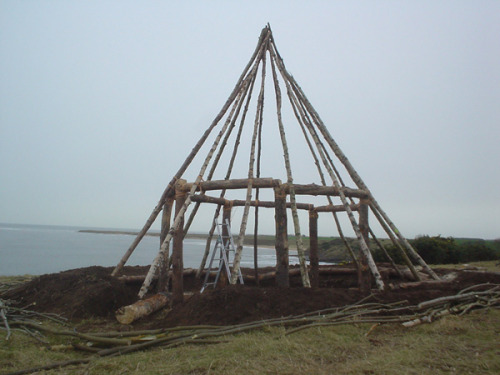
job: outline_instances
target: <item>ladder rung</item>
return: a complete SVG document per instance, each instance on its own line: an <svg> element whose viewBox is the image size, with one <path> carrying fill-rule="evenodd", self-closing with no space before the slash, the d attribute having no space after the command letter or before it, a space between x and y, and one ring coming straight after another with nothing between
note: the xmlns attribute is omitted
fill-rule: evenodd
<svg viewBox="0 0 500 375"><path fill-rule="evenodd" d="M229 255L235 253L234 239L230 231L230 225L228 221L220 223L216 219L215 224L217 225L218 235L217 240L212 253L212 257L209 264L201 292L208 286L216 286L218 280L221 272L227 273L228 277L232 276L230 270L232 266ZM207 282L212 271L216 271L216 277L214 282ZM238 270L238 279L243 285L243 280L241 270ZM223 233L220 229L226 227L228 231ZM215 260L216 265L212 264Z"/></svg>

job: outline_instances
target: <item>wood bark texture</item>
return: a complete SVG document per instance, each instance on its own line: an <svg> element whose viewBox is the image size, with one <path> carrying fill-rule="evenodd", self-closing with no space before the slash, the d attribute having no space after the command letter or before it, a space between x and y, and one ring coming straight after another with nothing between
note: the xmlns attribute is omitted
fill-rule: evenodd
<svg viewBox="0 0 500 375"><path fill-rule="evenodd" d="M183 243L184 235L183 231L184 225L184 215L182 215L178 226L174 233L173 239L172 260L172 300L173 304L178 304L183 302L184 295L183 278ZM186 193L181 190L177 190L175 196L175 209L176 217L181 212L186 198ZM176 186L182 186L181 182ZM178 182L184 181L182 179Z"/></svg>
<svg viewBox="0 0 500 375"><path fill-rule="evenodd" d="M130 324L136 320L149 315L154 312L166 306L169 302L169 298L164 294L156 294L147 299L138 301L134 304L122 307L116 311L115 316L120 323L125 325Z"/></svg>
<svg viewBox="0 0 500 375"><path fill-rule="evenodd" d="M318 213L314 211L309 211L309 257L311 269L311 287L315 288L319 288L319 268L318 245Z"/></svg>
<svg viewBox="0 0 500 375"><path fill-rule="evenodd" d="M289 287L289 252L288 245L287 224L286 201L286 194L282 188L275 188L275 224L276 230L275 239L276 261L276 285L280 287Z"/></svg>

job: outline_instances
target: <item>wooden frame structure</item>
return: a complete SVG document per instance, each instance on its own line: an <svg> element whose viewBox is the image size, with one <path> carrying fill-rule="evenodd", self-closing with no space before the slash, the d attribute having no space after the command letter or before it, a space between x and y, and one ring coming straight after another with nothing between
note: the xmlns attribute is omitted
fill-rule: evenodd
<svg viewBox="0 0 500 375"><path fill-rule="evenodd" d="M202 136L168 185L146 223L113 271L112 276L118 275L132 253L162 211L161 245L157 256L153 261L139 293L140 299L146 295L154 277L159 276L158 287L160 291L167 287L169 268L172 267L172 289L174 302L182 301L182 240L188 231L201 204L216 204L214 219L218 217L222 208L224 218L230 218L232 207L239 206L244 207L230 283L236 282L247 227L250 208L255 210L254 238L258 236L259 208L274 208L276 232L276 283L281 286L288 286L288 258L287 209L291 212L303 286L309 287L318 285L317 233L318 213L324 212L332 214L337 232L343 240L357 268L360 288L370 289L372 277L378 289L384 289L384 284L368 246L370 235L384 251L390 261L394 263L375 236L368 222L369 211L402 254L415 279L421 280L413 263L419 264L433 279L439 279L413 248L382 209L356 171L341 150L295 80L288 72L276 47L269 24L262 30L255 50L224 106ZM268 67L270 65L276 110L276 123L283 152L286 183L276 178L261 178L262 131L264 120L264 97ZM298 126L313 159L321 184L295 184L292 168L282 112L283 103L281 89L283 82L294 119L294 123ZM244 126L253 121L247 119L254 89L259 89L254 115L247 177L238 179L232 178L236 156L238 152ZM220 128L194 181L188 183L182 177L216 126ZM307 266L298 210L307 210L309 214L310 258L310 271ZM360 250L358 255L351 249L345 237L338 217L339 213L346 214L359 244ZM214 181L213 177L232 136L234 141L224 179ZM297 196L324 196L327 204L319 206L305 202L297 202ZM215 227L214 223L209 232L205 251L198 274L204 269ZM226 198L226 192L235 189L246 191L245 199L238 200ZM258 200L262 189L273 189L274 200L264 201ZM194 202L189 218L185 219L187 208ZM218 196L208 194L214 191L220 191ZM351 187L347 186L346 175L350 180ZM255 239L253 252L257 253ZM172 241L172 253L170 258L170 245ZM255 259L256 274L258 269Z"/></svg>

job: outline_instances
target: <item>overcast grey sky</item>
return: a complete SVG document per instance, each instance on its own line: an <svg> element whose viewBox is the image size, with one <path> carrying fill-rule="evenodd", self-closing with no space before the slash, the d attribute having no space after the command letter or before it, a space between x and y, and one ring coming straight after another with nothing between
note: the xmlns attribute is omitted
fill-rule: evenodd
<svg viewBox="0 0 500 375"><path fill-rule="evenodd" d="M198 139L222 107L254 49L261 30L269 21L279 50L290 73L296 78L329 130L387 213L407 238L421 234L491 238L500 238L500 67L500 2L496 1L212 1L0 1L0 222L136 228L142 227L166 185ZM307 171L302 176L299 169L295 175L296 182L309 183ZM194 230L207 231L211 223L196 221ZM333 224L322 221L320 231L325 235ZM240 177L245 177L248 164L241 164ZM273 233L272 221L263 231Z"/></svg>

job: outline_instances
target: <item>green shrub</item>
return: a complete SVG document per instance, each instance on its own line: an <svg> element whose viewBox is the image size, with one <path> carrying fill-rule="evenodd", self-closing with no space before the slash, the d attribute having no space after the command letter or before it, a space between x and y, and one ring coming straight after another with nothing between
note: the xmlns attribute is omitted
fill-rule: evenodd
<svg viewBox="0 0 500 375"><path fill-rule="evenodd" d="M393 260L396 264L404 264L404 260L400 250L395 245L391 244L392 245L388 245L384 246L384 247L389 255ZM375 262L387 262L389 261L382 250L376 246L375 249L372 245L373 252L372 250L373 257Z"/></svg>
<svg viewBox="0 0 500 375"><path fill-rule="evenodd" d="M440 236L431 237L426 235L418 237L410 241L412 245L422 258L429 264L455 264L461 262L459 249L454 239L451 237L444 238Z"/></svg>
<svg viewBox="0 0 500 375"><path fill-rule="evenodd" d="M484 261L500 259L500 251L496 249L494 245L483 240L463 240L457 241L451 237L444 238L440 236L431 237L427 235L423 235L409 241L410 243L427 264L453 264L465 262ZM395 245L390 245L385 247L389 254L397 264L404 264L403 258L399 249ZM382 250L376 248L373 252L375 262L386 262L387 260Z"/></svg>
<svg viewBox="0 0 500 375"><path fill-rule="evenodd" d="M484 241L475 241L473 242L464 242L458 246L461 258L461 262L483 261L494 260L499 259L499 255L497 251L490 247L485 244Z"/></svg>

